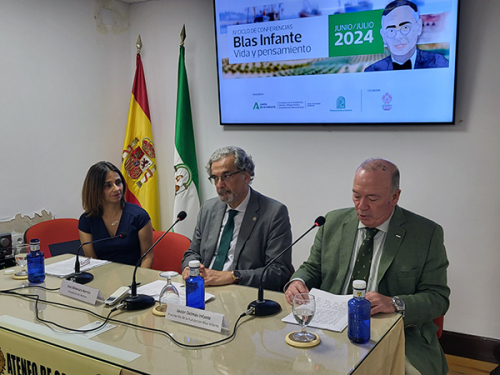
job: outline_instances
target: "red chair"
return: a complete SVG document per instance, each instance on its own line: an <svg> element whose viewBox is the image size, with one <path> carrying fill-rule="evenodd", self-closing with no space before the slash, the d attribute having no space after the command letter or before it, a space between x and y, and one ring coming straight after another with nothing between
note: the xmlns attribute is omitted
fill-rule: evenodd
<svg viewBox="0 0 500 375"><path fill-rule="evenodd" d="M438 339L442 336L443 328L443 326L444 316L441 316L437 318L432 321L438 326L438 330L436 333Z"/></svg>
<svg viewBox="0 0 500 375"><path fill-rule="evenodd" d="M181 273L181 266L184 253L189 247L191 242L188 238L180 234L169 232L162 239L153 249L154 258L152 266L152 269L163 271L175 271ZM160 231L153 231L153 244L157 241L164 232Z"/></svg>
<svg viewBox="0 0 500 375"><path fill-rule="evenodd" d="M73 218L62 218L49 220L36 224L27 229L24 235L24 239L25 243L29 243L31 239L38 238L40 242L41 251L45 254L45 258L65 253L71 253L75 254L80 244L78 225L78 220Z"/></svg>

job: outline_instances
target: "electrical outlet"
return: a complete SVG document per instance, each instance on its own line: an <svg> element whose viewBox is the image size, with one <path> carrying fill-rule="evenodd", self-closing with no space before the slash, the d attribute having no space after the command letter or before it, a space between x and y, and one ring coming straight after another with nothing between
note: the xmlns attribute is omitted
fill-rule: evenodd
<svg viewBox="0 0 500 375"><path fill-rule="evenodd" d="M19 233L14 231L13 230L11 234L12 236L12 245L20 244L24 242L24 235L23 233Z"/></svg>

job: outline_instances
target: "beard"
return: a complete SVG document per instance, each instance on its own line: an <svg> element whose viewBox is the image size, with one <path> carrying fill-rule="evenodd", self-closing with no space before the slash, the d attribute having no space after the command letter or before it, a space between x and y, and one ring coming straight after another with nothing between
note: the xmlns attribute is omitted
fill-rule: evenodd
<svg viewBox="0 0 500 375"><path fill-rule="evenodd" d="M222 189L218 191L218 194L221 201L227 204L230 204L234 202L234 195L230 190L226 189Z"/></svg>

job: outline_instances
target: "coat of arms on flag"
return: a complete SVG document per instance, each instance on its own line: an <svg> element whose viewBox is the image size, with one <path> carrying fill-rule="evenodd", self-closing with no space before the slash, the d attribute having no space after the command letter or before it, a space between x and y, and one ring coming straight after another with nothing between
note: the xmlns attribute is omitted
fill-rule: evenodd
<svg viewBox="0 0 500 375"><path fill-rule="evenodd" d="M144 138L141 144L136 137L123 153L122 158L126 173L131 179L136 180L140 178L144 174L143 178L139 181L136 182L139 188L151 177L156 170L156 167L153 161L155 157L154 146L153 142L148 138Z"/></svg>

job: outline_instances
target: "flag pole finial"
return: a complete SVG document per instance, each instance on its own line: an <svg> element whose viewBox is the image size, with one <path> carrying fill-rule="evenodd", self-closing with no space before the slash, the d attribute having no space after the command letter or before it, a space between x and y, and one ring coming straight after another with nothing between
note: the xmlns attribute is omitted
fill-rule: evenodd
<svg viewBox="0 0 500 375"><path fill-rule="evenodd" d="M136 44L137 50L137 54L140 54L141 53L142 45L142 41L140 35L141 34L139 34Z"/></svg>
<svg viewBox="0 0 500 375"><path fill-rule="evenodd" d="M180 38L181 40L180 45L183 46L184 44L184 43L186 36L185 28L185 24L184 24L180 34Z"/></svg>

